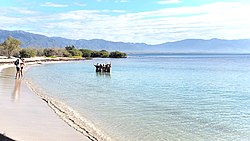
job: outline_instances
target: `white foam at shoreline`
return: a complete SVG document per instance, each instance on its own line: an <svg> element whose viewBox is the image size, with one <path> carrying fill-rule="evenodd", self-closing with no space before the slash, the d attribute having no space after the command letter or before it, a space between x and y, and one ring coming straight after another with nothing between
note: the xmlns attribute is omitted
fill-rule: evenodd
<svg viewBox="0 0 250 141"><path fill-rule="evenodd" d="M46 102L48 103L49 107L53 109L55 113L69 125L89 138L90 140L95 141L110 141L113 140L102 131L96 128L94 124L82 116L76 111L74 110L70 107L62 102L57 100L52 97L51 97L46 94L32 83L32 81L26 79L26 83L30 90L36 94L40 97Z"/></svg>

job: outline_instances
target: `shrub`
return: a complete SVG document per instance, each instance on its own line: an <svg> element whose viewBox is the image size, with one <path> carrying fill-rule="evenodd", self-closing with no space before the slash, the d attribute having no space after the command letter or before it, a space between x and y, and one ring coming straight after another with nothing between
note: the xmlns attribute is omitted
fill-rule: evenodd
<svg viewBox="0 0 250 141"><path fill-rule="evenodd" d="M57 48L53 49L55 50L55 56L60 57L68 57L72 56L66 49L62 48Z"/></svg>
<svg viewBox="0 0 250 141"><path fill-rule="evenodd" d="M54 56L55 56L56 53L54 49L46 48L47 49L43 49L45 50L43 51L45 56L47 57Z"/></svg>
<svg viewBox="0 0 250 141"><path fill-rule="evenodd" d="M63 57L71 57L72 56L67 50L63 50Z"/></svg>
<svg viewBox="0 0 250 141"><path fill-rule="evenodd" d="M19 53L20 57L25 58L35 57L37 53L35 49L27 48L25 49L24 47L23 49L19 51Z"/></svg>
<svg viewBox="0 0 250 141"><path fill-rule="evenodd" d="M55 56L59 57L63 57L63 50L65 49L60 48L56 48L54 49L55 51Z"/></svg>
<svg viewBox="0 0 250 141"><path fill-rule="evenodd" d="M19 51L17 50L15 50L12 52L12 56L15 57L19 57L20 55Z"/></svg>
<svg viewBox="0 0 250 141"><path fill-rule="evenodd" d="M117 51L114 51L116 52L110 52L110 53L109 57L112 58L125 58L128 56L126 55L128 54Z"/></svg>
<svg viewBox="0 0 250 141"><path fill-rule="evenodd" d="M100 55L101 57L100 52L96 51L92 51L91 56L92 57L100 57Z"/></svg>
<svg viewBox="0 0 250 141"><path fill-rule="evenodd" d="M44 56L44 49L40 48L41 49L35 49L36 51L36 56Z"/></svg>
<svg viewBox="0 0 250 141"><path fill-rule="evenodd" d="M92 51L87 49L80 49L79 51L83 52L82 53L82 57L91 57L91 55Z"/></svg>
<svg viewBox="0 0 250 141"><path fill-rule="evenodd" d="M72 56L82 56L82 52L76 49L73 49L68 51Z"/></svg>
<svg viewBox="0 0 250 141"><path fill-rule="evenodd" d="M2 56L6 55L6 53L4 49L1 45L0 43L0 55Z"/></svg>
<svg viewBox="0 0 250 141"><path fill-rule="evenodd" d="M100 53L100 57L104 58L108 58L109 56L109 52L105 50L101 50Z"/></svg>
<svg viewBox="0 0 250 141"><path fill-rule="evenodd" d="M74 45L70 46L66 46L65 48L67 51L75 49Z"/></svg>

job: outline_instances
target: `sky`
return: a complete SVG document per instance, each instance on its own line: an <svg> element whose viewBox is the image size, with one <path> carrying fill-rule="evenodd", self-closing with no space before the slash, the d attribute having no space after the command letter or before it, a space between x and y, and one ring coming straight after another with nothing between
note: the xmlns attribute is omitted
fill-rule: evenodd
<svg viewBox="0 0 250 141"><path fill-rule="evenodd" d="M0 0L0 29L5 30L22 30L28 32L45 35L51 37L62 37L70 39L101 39L118 42L144 43L151 44L158 44L188 39L210 39L214 38L225 39L250 39L250 0L34 0Z"/></svg>

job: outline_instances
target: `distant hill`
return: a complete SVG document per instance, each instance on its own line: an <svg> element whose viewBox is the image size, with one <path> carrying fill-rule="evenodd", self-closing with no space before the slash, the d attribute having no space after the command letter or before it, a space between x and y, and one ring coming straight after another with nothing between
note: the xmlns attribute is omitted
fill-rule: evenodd
<svg viewBox="0 0 250 141"><path fill-rule="evenodd" d="M214 39L207 40L199 39L188 39L180 41L174 42L170 42L158 45L157 44L158 48L165 48L162 50L177 52L194 52L221 53L250 53L250 39L230 40L215 39L217 38Z"/></svg>
<svg viewBox="0 0 250 141"><path fill-rule="evenodd" d="M35 34L23 31L14 31L0 30L0 43L7 39L8 36L12 36L14 38L19 39L22 43L21 47L49 48L47 47L59 47L61 48L69 45L73 45L77 48L85 48L95 50L100 50L104 49L110 51L118 50L128 52L134 53L132 52L141 52L139 53L145 52L150 53L148 52L153 52L160 53L158 52L179 53L250 53L250 39L231 40L213 39L209 40L197 39L189 39L173 42L167 42L162 44L154 45L150 45L142 43L135 43L113 42L100 39L87 40L83 39L78 40L74 40L58 37L48 37L43 35Z"/></svg>

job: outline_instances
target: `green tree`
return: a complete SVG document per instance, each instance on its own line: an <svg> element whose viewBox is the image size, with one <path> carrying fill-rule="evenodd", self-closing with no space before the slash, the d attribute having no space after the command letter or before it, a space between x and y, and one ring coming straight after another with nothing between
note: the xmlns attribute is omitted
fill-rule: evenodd
<svg viewBox="0 0 250 141"><path fill-rule="evenodd" d="M63 50L63 57L71 57L72 56L67 50Z"/></svg>
<svg viewBox="0 0 250 141"><path fill-rule="evenodd" d="M112 58L126 58L127 56L127 54L122 52L116 51L114 52L110 52L110 53L109 57Z"/></svg>
<svg viewBox="0 0 250 141"><path fill-rule="evenodd" d="M54 49L46 48L47 49L43 49L45 50L43 51L45 56L48 57L55 56L56 52Z"/></svg>
<svg viewBox="0 0 250 141"><path fill-rule="evenodd" d="M60 57L66 57L64 55L66 51L68 53L66 49L62 48L56 48L54 49L55 51L55 56Z"/></svg>
<svg viewBox="0 0 250 141"><path fill-rule="evenodd" d="M82 56L82 52L76 49L73 49L68 51L72 56Z"/></svg>
<svg viewBox="0 0 250 141"><path fill-rule="evenodd" d="M72 56L81 56L82 58L82 52L78 50L74 47L74 45L70 46L66 46L65 48L67 52L68 51L71 55Z"/></svg>
<svg viewBox="0 0 250 141"><path fill-rule="evenodd" d="M2 44L3 47L6 52L7 57L9 58L14 54L12 53L16 50L19 50L20 48L21 42L19 40L15 39L10 36L6 39L8 40L5 40Z"/></svg>
<svg viewBox="0 0 250 141"><path fill-rule="evenodd" d="M91 57L95 58L93 57L100 57L101 56L99 51L92 51L91 56Z"/></svg>
<svg viewBox="0 0 250 141"><path fill-rule="evenodd" d="M104 58L108 58L109 56L109 52L105 50L101 50L100 53L100 57Z"/></svg>
<svg viewBox="0 0 250 141"><path fill-rule="evenodd" d="M25 58L35 57L37 53L35 49L29 48L25 48L27 49L23 48L25 49L20 50L19 55L20 53L20 57Z"/></svg>
<svg viewBox="0 0 250 141"><path fill-rule="evenodd" d="M3 55L1 56L5 55L5 51L1 43L0 45L0 55Z"/></svg>
<svg viewBox="0 0 250 141"><path fill-rule="evenodd" d="M75 49L74 45L70 46L66 46L65 48L67 51Z"/></svg>
<svg viewBox="0 0 250 141"><path fill-rule="evenodd" d="M81 51L83 55L81 56L84 57L91 57L91 53L94 51L86 49L85 49L81 49L78 51Z"/></svg>
<svg viewBox="0 0 250 141"><path fill-rule="evenodd" d="M36 56L44 56L44 49L42 48L38 48L40 49L36 49Z"/></svg>

